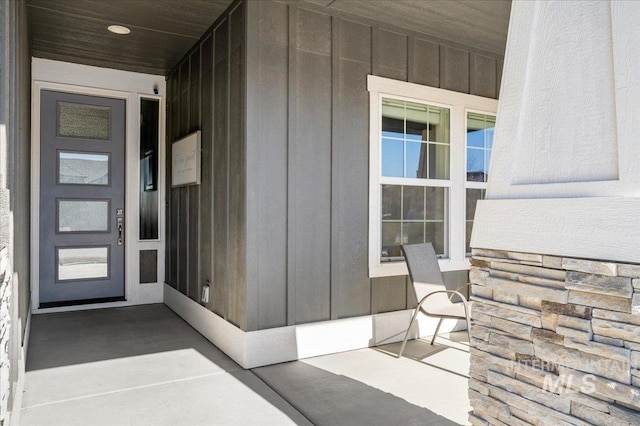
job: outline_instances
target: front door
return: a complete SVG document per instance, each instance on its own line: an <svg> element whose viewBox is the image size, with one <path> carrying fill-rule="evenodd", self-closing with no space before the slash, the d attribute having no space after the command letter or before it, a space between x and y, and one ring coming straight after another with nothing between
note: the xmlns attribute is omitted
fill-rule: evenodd
<svg viewBox="0 0 640 426"><path fill-rule="evenodd" d="M40 117L40 201L39 294L40 308L77 304L124 300L124 225L125 165L125 100L49 91L42 91Z"/></svg>

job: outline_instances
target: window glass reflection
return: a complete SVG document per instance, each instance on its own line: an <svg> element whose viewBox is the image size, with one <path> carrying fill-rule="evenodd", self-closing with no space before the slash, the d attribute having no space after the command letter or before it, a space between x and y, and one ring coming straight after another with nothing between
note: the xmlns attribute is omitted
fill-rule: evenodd
<svg viewBox="0 0 640 426"><path fill-rule="evenodd" d="M449 179L450 157L449 153L450 127L450 113L449 109L426 104L383 98L382 105L382 176L427 179Z"/></svg>
<svg viewBox="0 0 640 426"><path fill-rule="evenodd" d="M403 220L425 220L425 202L424 198L425 194L425 188L420 186L402 186L403 198L402 202L403 208Z"/></svg>
<svg viewBox="0 0 640 426"><path fill-rule="evenodd" d="M449 165L450 163L449 158L450 150L448 145L434 144L429 144L429 179L436 179L449 180Z"/></svg>
<svg viewBox="0 0 640 426"><path fill-rule="evenodd" d="M390 139L383 139L382 144L382 175L389 177L403 177L404 173L403 166L404 168L403 159L403 143L404 142Z"/></svg>
<svg viewBox="0 0 640 426"><path fill-rule="evenodd" d="M401 217L401 204L402 206L401 193L402 187L395 185L382 185L382 220L399 220Z"/></svg>
<svg viewBox="0 0 640 426"><path fill-rule="evenodd" d="M395 260L402 256L401 249L402 244L430 242L435 246L437 255L446 255L446 222L447 188L438 187L388 185L382 185L382 249L381 256L383 261Z"/></svg>
<svg viewBox="0 0 640 426"><path fill-rule="evenodd" d="M487 182L495 129L495 116L477 113L467 113L467 181L482 182Z"/></svg>
<svg viewBox="0 0 640 426"><path fill-rule="evenodd" d="M428 144L419 142L406 142L406 177L411 178L420 178L424 179L427 178L428 164L428 152L427 150Z"/></svg>
<svg viewBox="0 0 640 426"><path fill-rule="evenodd" d="M73 280L92 279L108 278L109 252L108 247L84 247L80 248L57 248L57 281Z"/></svg>
<svg viewBox="0 0 640 426"><path fill-rule="evenodd" d="M467 181L484 182L485 160L485 151L481 149L467 148Z"/></svg>
<svg viewBox="0 0 640 426"><path fill-rule="evenodd" d="M103 154L63 151L58 151L58 184L65 184L98 185L109 185L109 154Z"/></svg>
<svg viewBox="0 0 640 426"><path fill-rule="evenodd" d="M466 252L469 256L471 252L470 243L472 232L474 218L477 205L477 202L485 197L485 189L467 189L466 192Z"/></svg>

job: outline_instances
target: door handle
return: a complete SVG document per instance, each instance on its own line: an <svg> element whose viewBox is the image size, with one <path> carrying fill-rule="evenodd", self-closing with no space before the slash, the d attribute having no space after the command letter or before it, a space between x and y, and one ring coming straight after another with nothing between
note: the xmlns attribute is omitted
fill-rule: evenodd
<svg viewBox="0 0 640 426"><path fill-rule="evenodd" d="M123 217L118 217L117 220L118 236L117 240L117 244L118 246L122 246L123 244L123 221L124 221Z"/></svg>

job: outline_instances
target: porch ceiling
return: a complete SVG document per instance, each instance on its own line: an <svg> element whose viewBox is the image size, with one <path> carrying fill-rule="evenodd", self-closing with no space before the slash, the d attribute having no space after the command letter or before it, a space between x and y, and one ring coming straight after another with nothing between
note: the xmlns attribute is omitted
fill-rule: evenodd
<svg viewBox="0 0 640 426"><path fill-rule="evenodd" d="M494 53L504 55L511 5L511 0L365 0L305 0L338 11L344 12L448 40Z"/></svg>
<svg viewBox="0 0 640 426"><path fill-rule="evenodd" d="M28 0L30 41L33 56L84 64L154 74L165 75L233 1L231 0ZM511 0L305 0L318 6L427 34L499 54L504 54ZM110 33L106 28L112 24L124 25L131 29L131 33L123 36Z"/></svg>
<svg viewBox="0 0 640 426"><path fill-rule="evenodd" d="M233 1L230 0L27 0L31 49L33 56L37 57L145 73L165 75L194 44L208 28ZM116 24L132 29L129 35L117 35L107 31L107 26Z"/></svg>

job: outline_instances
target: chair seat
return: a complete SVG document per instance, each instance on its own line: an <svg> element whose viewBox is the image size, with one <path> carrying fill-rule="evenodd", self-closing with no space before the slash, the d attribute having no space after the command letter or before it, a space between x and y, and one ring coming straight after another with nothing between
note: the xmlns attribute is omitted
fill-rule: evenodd
<svg viewBox="0 0 640 426"><path fill-rule="evenodd" d="M443 317L466 319L464 307L463 303L451 303L446 306L429 306L428 308L422 307L421 309L427 316Z"/></svg>

